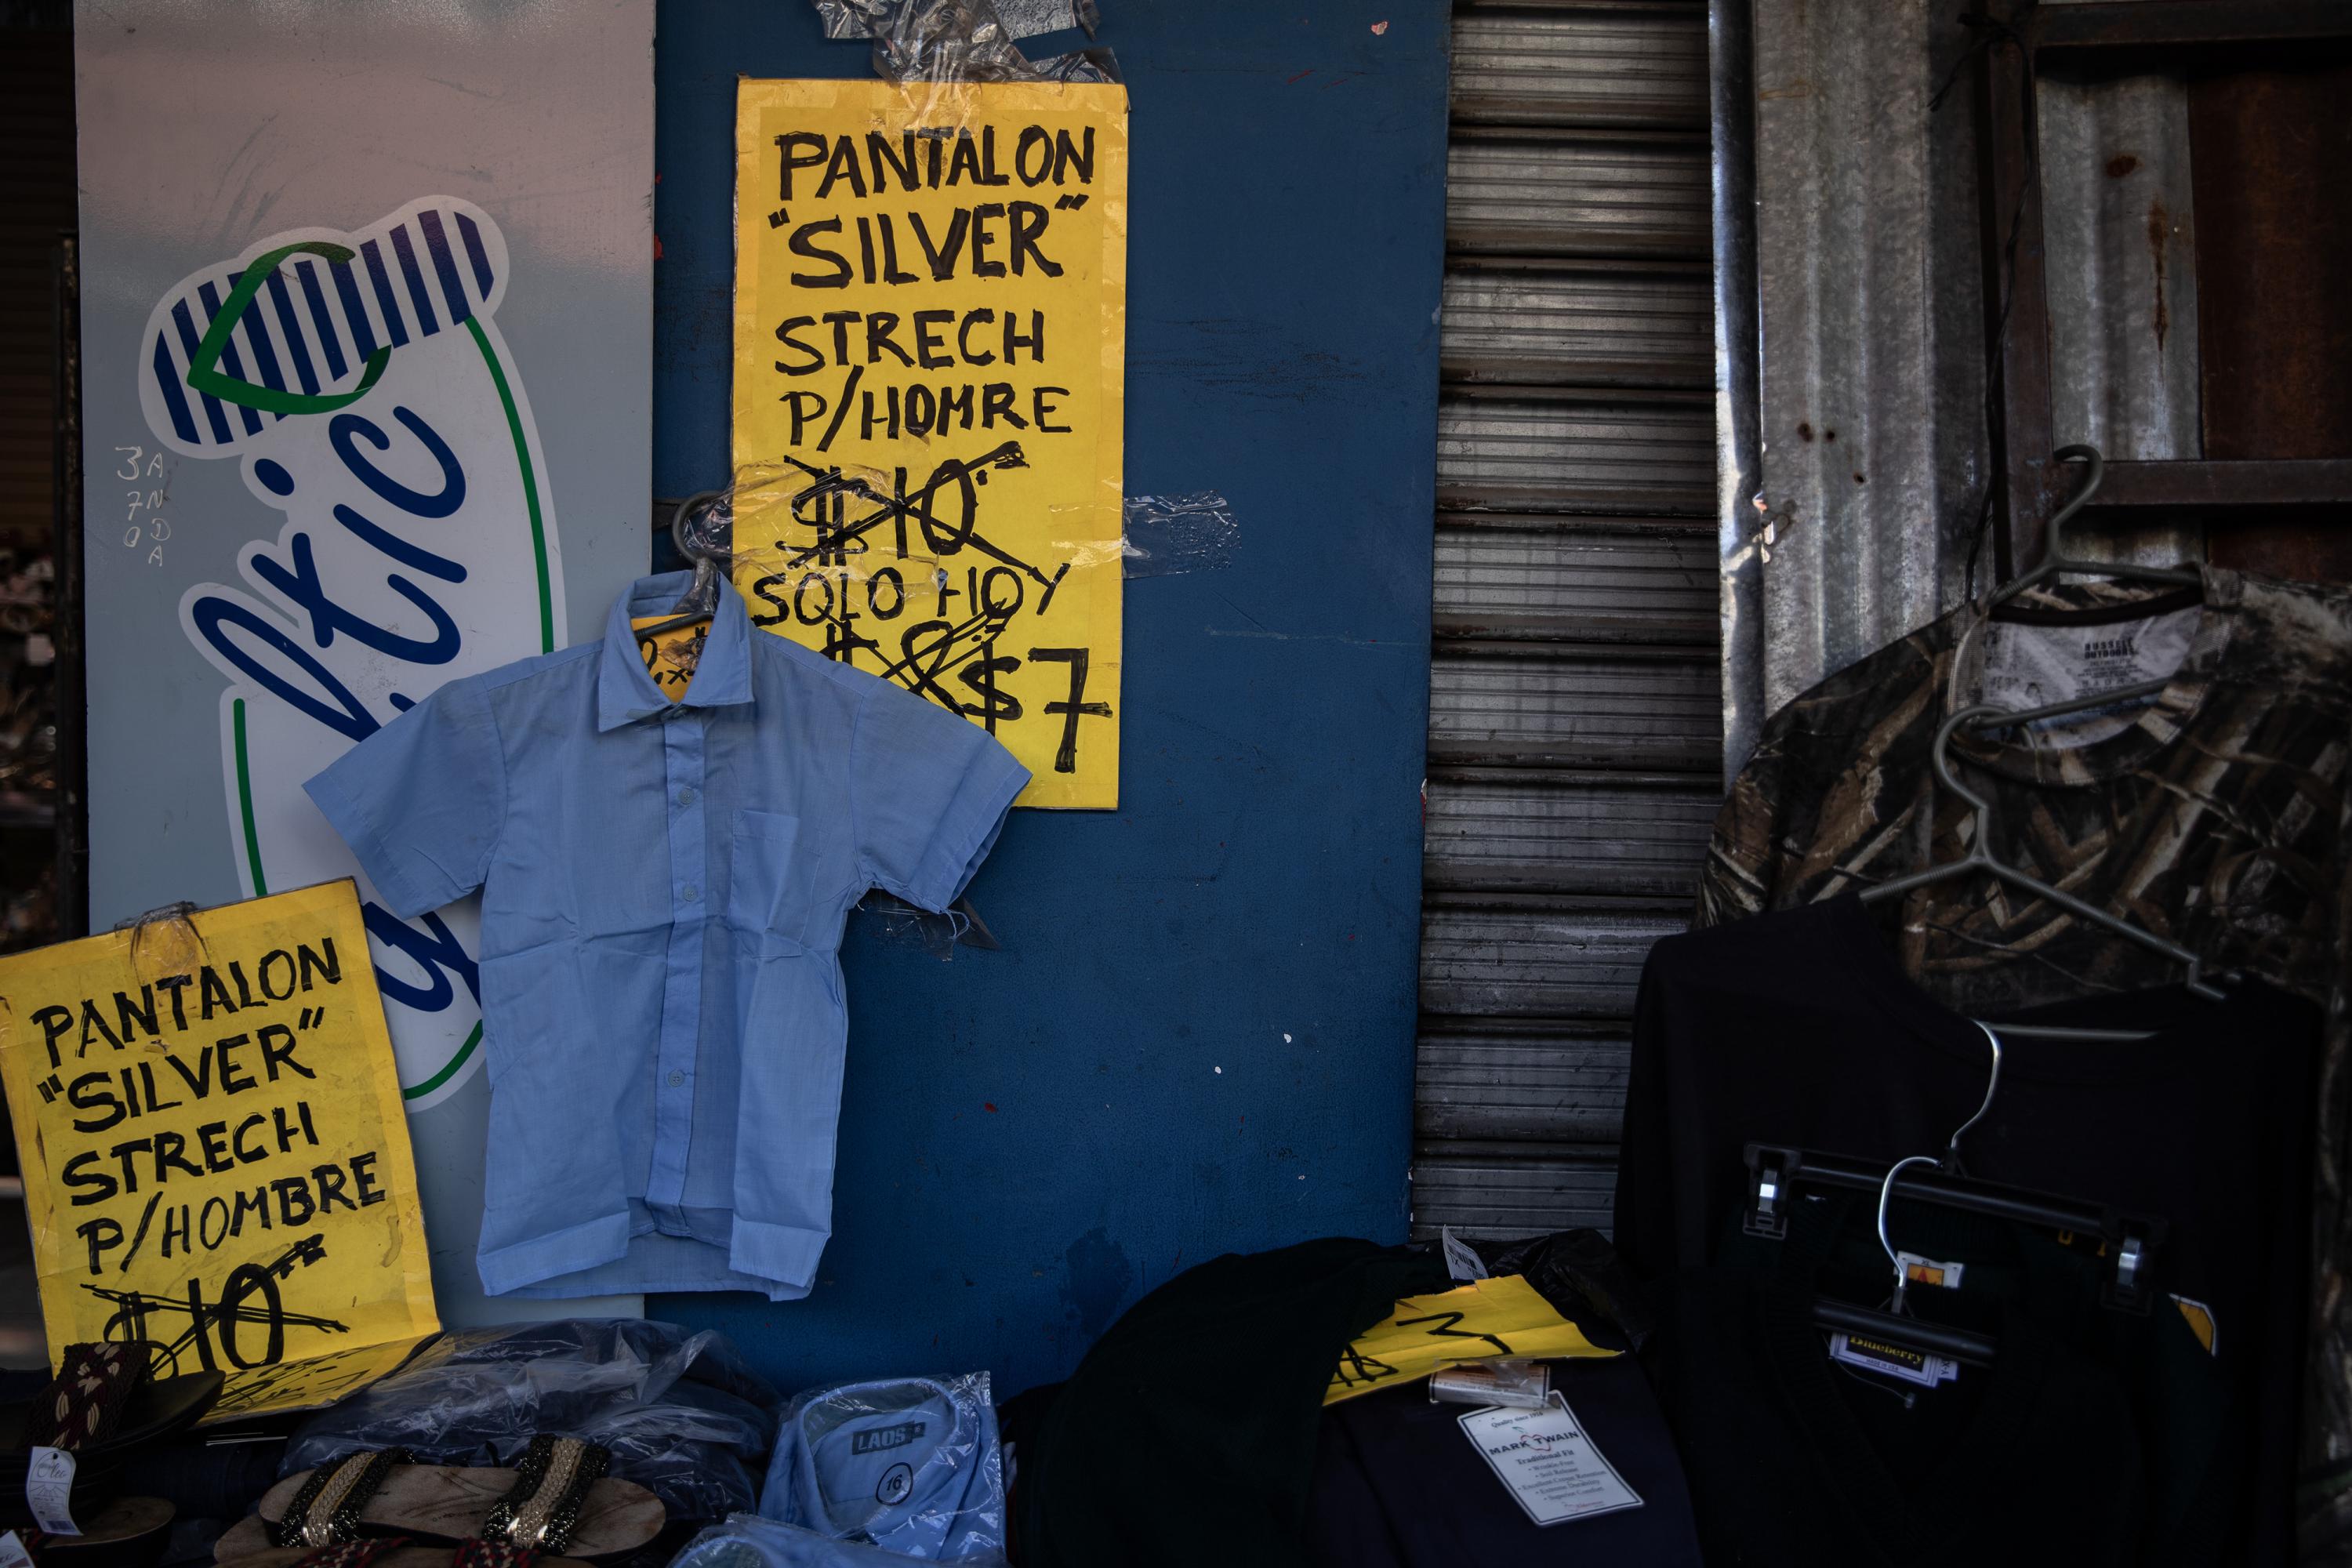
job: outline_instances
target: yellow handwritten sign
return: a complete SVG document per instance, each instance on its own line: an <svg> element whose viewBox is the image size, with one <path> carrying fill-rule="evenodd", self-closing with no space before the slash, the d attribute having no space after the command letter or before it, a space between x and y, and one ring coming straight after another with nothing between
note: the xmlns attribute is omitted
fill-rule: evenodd
<svg viewBox="0 0 2352 1568"><path fill-rule="evenodd" d="M736 580L756 624L887 679L987 727L1034 775L1019 805L1108 808L1118 805L1121 621L1127 109L1124 89L1104 84L911 84L745 80L739 88L733 448Z"/></svg>
<svg viewBox="0 0 2352 1568"><path fill-rule="evenodd" d="M657 689L672 702L681 701L697 667L709 626L706 621L660 631L651 630L676 617L650 616L632 619L639 655Z"/></svg>
<svg viewBox="0 0 2352 1568"><path fill-rule="evenodd" d="M229 1375L215 1418L321 1404L394 1367L421 1337L437 1329L411 1149L394 1063L354 887L346 879L0 959L0 1064L25 1181L51 1360L71 1342L142 1339L161 1342L177 1372L218 1368Z"/></svg>
<svg viewBox="0 0 2352 1568"><path fill-rule="evenodd" d="M1449 1292L1401 1300L1391 1317L1353 1342L1342 1357L1323 1398L1326 1405L1389 1385L1424 1377L1449 1365L1508 1357L1553 1358L1603 1357L1618 1353L1592 1345L1574 1325L1560 1316L1522 1276L1478 1280Z"/></svg>

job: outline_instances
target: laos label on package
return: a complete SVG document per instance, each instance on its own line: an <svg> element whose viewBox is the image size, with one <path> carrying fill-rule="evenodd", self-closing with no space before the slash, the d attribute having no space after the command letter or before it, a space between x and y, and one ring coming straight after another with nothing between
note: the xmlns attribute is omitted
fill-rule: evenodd
<svg viewBox="0 0 2352 1568"><path fill-rule="evenodd" d="M756 625L887 679L989 730L1034 775L1018 805L1110 809L1118 804L1123 576L1123 403L1128 135L1126 90L1114 84L937 83L744 81L739 85L732 512L735 579Z"/></svg>
<svg viewBox="0 0 2352 1568"><path fill-rule="evenodd" d="M0 958L0 1064L25 1183L45 1325L53 1363L74 1342L146 1340L163 1347L159 1375L217 1369L228 1375L212 1419L324 1404L391 1370L437 1324L406 1119L355 888L347 879L201 912L162 915L120 931Z"/></svg>

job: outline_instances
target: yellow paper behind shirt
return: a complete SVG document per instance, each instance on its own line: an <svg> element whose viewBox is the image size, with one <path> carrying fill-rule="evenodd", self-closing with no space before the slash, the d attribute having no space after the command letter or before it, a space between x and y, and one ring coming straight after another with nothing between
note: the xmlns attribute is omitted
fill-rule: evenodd
<svg viewBox="0 0 2352 1568"><path fill-rule="evenodd" d="M1519 1275L1475 1281L1452 1291L1401 1300L1390 1318L1353 1341L1335 1371L1323 1400L1326 1405L1401 1382L1424 1377L1449 1365L1515 1356L1545 1359L1610 1356L1618 1353L1594 1345Z"/></svg>
<svg viewBox="0 0 2352 1568"><path fill-rule="evenodd" d="M437 1324L405 1114L355 886L346 879L0 959L0 1065L21 1162L51 1362L75 1342L149 1339L166 1347L165 1373L218 1368L229 1376L212 1419L323 1404L389 1371Z"/></svg>
<svg viewBox="0 0 2352 1568"><path fill-rule="evenodd" d="M1034 773L1021 805L1111 808L1118 800L1121 625L1127 99L1118 85L745 81L739 85L733 420L735 579L756 624L889 680L989 728Z"/></svg>
<svg viewBox="0 0 2352 1568"><path fill-rule="evenodd" d="M632 622L640 658L657 689L670 702L681 701L693 676L709 627L707 620L647 636L647 628L658 626L672 616L635 617Z"/></svg>

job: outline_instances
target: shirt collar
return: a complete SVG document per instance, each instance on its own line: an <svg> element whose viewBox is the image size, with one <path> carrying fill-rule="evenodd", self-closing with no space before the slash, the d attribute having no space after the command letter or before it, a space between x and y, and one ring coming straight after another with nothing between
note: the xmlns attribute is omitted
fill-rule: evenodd
<svg viewBox="0 0 2352 1568"><path fill-rule="evenodd" d="M644 665L631 622L638 617L669 615L692 581L692 573L682 571L640 578L615 602L609 616L600 660L598 730L605 732L674 707L657 688ZM682 700L684 706L706 709L751 703L753 700L750 649L751 630L746 605L724 574L718 579L719 597L706 642Z"/></svg>

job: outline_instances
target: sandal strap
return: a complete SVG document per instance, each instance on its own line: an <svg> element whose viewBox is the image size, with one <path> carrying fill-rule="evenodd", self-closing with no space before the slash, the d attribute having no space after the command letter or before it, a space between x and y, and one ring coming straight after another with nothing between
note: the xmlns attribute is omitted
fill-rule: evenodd
<svg viewBox="0 0 2352 1568"><path fill-rule="evenodd" d="M289 1503L282 1519L269 1528L273 1544L282 1548L306 1546L316 1551L355 1542L359 1537L362 1510L383 1485L394 1466L411 1462L404 1449L354 1452L331 1466L317 1466ZM336 1568L364 1568L365 1558Z"/></svg>
<svg viewBox="0 0 2352 1568"><path fill-rule="evenodd" d="M519 1468L515 1487L492 1508L479 1534L484 1542L503 1542L541 1552L560 1552L569 1542L590 1488L605 1474L611 1458L608 1448L579 1439L541 1433L533 1437Z"/></svg>
<svg viewBox="0 0 2352 1568"><path fill-rule="evenodd" d="M147 1342L95 1342L67 1346L57 1378L35 1398L28 1412L22 1446L79 1450L97 1445L110 1436L123 1408L146 1380L154 1347Z"/></svg>
<svg viewBox="0 0 2352 1568"><path fill-rule="evenodd" d="M315 1547L298 1561L293 1568L366 1568L381 1554L411 1544L406 1537L387 1537L340 1541Z"/></svg>
<svg viewBox="0 0 2352 1568"><path fill-rule="evenodd" d="M453 1554L451 1568L532 1568L542 1554L537 1548L522 1545L509 1540L489 1540L475 1537L461 1542Z"/></svg>

